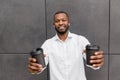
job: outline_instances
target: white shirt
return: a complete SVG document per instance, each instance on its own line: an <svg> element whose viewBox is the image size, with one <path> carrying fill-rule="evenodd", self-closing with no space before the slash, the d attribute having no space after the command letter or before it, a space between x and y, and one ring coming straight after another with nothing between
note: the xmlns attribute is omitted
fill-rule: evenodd
<svg viewBox="0 0 120 80"><path fill-rule="evenodd" d="M46 40L42 46L43 49L45 54L46 54L45 61L47 66L48 62L49 62L50 74L50 80L86 80L85 72L84 67L83 59L84 55L83 54L83 50L84 50L86 45L89 44L90 44L88 40L85 37L71 33L69 32L67 39L63 42L63 40L62 42L56 34L53 38Z"/></svg>

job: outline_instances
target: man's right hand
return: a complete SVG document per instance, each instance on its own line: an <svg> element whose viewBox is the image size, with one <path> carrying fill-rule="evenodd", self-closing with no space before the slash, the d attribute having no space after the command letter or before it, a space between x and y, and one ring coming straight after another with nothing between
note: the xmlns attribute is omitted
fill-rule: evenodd
<svg viewBox="0 0 120 80"><path fill-rule="evenodd" d="M36 59L35 58L31 58L31 56L28 60L28 70L31 74L35 74L43 71L43 68L41 64L37 64L36 61Z"/></svg>

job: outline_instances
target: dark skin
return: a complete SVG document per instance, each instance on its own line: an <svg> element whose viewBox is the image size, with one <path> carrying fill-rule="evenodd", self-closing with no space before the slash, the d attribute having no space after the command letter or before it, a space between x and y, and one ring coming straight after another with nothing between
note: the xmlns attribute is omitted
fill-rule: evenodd
<svg viewBox="0 0 120 80"><path fill-rule="evenodd" d="M66 39L68 35L69 25L70 24L68 16L67 17L65 13L58 13L60 14L56 14L54 18L54 23L53 24L56 31L58 35L58 36L60 39L61 40L64 42ZM98 51L94 53L96 54L95 55L90 57L91 61L90 59L90 62L94 68L101 67L103 65L104 61L103 55L103 51ZM43 68L41 64L37 64L36 61L36 59L30 57L28 60L28 71L31 73L35 73L43 71ZM87 52L85 50L82 52Z"/></svg>

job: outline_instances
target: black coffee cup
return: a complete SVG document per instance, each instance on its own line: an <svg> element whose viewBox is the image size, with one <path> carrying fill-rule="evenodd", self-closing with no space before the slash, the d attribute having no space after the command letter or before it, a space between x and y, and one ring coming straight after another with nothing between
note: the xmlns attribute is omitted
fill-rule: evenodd
<svg viewBox="0 0 120 80"><path fill-rule="evenodd" d="M95 52L100 50L100 47L97 45L87 45L86 48L86 56L87 60L86 60L88 65L92 65L90 62L90 58L93 54L94 55Z"/></svg>
<svg viewBox="0 0 120 80"><path fill-rule="evenodd" d="M44 69L45 65L45 61L44 58L43 49L41 48L35 48L37 49L33 49L30 53L31 57L36 59L36 63L41 64L43 67Z"/></svg>

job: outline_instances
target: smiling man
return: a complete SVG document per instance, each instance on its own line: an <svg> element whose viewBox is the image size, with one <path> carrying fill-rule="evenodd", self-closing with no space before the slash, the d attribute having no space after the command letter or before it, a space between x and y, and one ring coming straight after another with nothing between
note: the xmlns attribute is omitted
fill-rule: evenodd
<svg viewBox="0 0 120 80"><path fill-rule="evenodd" d="M53 37L45 41L42 46L43 50L44 50L45 58L46 66L49 62L50 74L50 80L86 80L85 72L84 67L84 63L83 58L85 58L85 49L86 45L90 44L88 40L83 36L72 33L69 30L70 24L69 17L67 13L63 11L59 11L55 13L54 16L53 20L54 20L53 24L56 31L56 35ZM94 56L92 56L91 55L90 62L92 65L88 65L92 68L95 69L100 68L103 64L104 61L103 56L103 51L98 51L94 53ZM28 66L28 70L33 73L38 73L43 71L43 68L41 64L37 64L36 61L37 60L33 58L29 58L28 62L29 62Z"/></svg>

